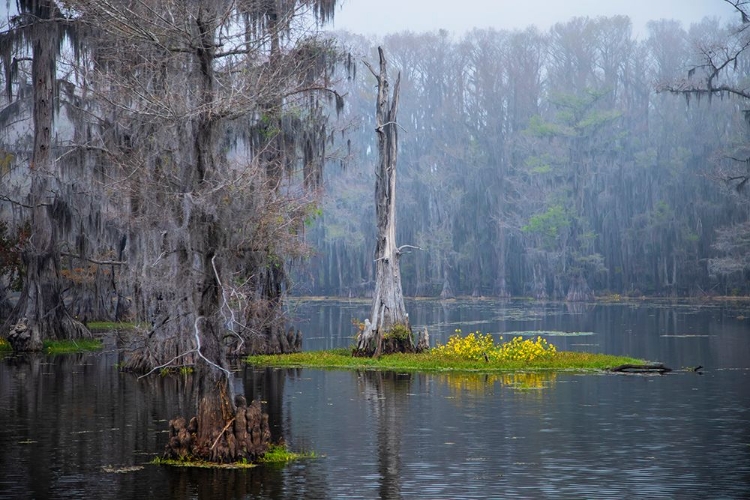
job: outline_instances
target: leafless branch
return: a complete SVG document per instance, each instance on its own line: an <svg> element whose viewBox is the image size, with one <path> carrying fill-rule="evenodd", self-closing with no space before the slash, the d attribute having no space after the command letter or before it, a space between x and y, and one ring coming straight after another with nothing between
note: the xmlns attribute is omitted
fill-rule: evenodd
<svg viewBox="0 0 750 500"><path fill-rule="evenodd" d="M84 257L79 255L66 252L60 252L60 256L72 257L77 259L87 261L99 265L115 265L117 266L126 265L129 263L126 261L104 261L91 258Z"/></svg>
<svg viewBox="0 0 750 500"><path fill-rule="evenodd" d="M397 253L400 254L402 253L402 249L407 248L421 250L423 249L420 247L411 245L407 245L405 244L406 245L402 245L397 248Z"/></svg>
<svg viewBox="0 0 750 500"><path fill-rule="evenodd" d="M36 205L29 205L10 198L5 195L0 195L0 201L4 201L12 204L18 206L29 209L33 209L38 207L47 206L51 206L51 203L40 203Z"/></svg>

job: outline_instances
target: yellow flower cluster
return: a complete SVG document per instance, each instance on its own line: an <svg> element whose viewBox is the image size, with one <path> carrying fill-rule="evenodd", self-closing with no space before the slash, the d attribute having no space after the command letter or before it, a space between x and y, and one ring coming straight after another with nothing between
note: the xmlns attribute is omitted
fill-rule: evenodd
<svg viewBox="0 0 750 500"><path fill-rule="evenodd" d="M461 330L457 329L455 334L450 337L446 345L439 345L432 351L437 354L466 360L477 361L484 359L485 355L488 356L496 350L493 338L491 334L483 334L479 331L470 333L465 336L461 336Z"/></svg>
<svg viewBox="0 0 750 500"><path fill-rule="evenodd" d="M521 337L516 337L500 346L498 350L500 359L511 361L523 361L528 362L536 360L552 359L556 353L556 349L554 345L550 344L542 337L538 336L535 341L530 339L524 339Z"/></svg>
<svg viewBox="0 0 750 500"><path fill-rule="evenodd" d="M455 334L451 336L445 345L440 345L433 349L433 354L472 361L523 361L528 362L543 359L551 359L556 354L556 348L540 337L534 340L517 337L508 342L496 345L491 334L483 334L479 331L470 333L465 336L461 336L461 330L456 330Z"/></svg>

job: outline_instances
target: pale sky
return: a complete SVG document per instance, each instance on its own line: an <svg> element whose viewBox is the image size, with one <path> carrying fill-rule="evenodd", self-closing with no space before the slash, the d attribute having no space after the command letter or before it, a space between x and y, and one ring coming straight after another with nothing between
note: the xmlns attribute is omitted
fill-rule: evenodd
<svg viewBox="0 0 750 500"><path fill-rule="evenodd" d="M333 29L378 36L403 31L423 32L445 29L454 34L460 35L473 28L522 29L534 24L544 31L557 22L566 21L575 16L597 17L624 14L631 18L634 35L645 35L645 25L647 21L665 18L680 20L685 28L706 16L718 17L724 20L739 20L732 7L722 0L341 0L334 19Z"/></svg>

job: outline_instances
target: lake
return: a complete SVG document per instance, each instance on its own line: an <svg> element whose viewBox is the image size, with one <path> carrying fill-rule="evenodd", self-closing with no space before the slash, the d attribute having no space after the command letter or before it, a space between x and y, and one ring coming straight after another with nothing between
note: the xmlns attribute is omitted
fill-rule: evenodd
<svg viewBox="0 0 750 500"><path fill-rule="evenodd" d="M740 304L635 303L579 304L456 300L446 302L418 300L406 302L414 329L428 328L432 342L444 342L456 330L490 332L507 340L516 335L542 335L560 349L624 354L662 362L678 371L665 375L570 374L440 375L237 367L234 383L239 393L266 401L275 439L283 438L292 450L316 452L317 457L281 466L262 466L247 470L175 469L146 463L165 448L168 419L193 412L189 377L138 379L115 368L121 359L117 335L107 335L105 352L62 356L7 356L0 361L0 498L508 498L750 498L750 307ZM350 346L355 329L351 321L369 316L369 302L314 301L293 303L290 310L305 335L304 350Z"/></svg>

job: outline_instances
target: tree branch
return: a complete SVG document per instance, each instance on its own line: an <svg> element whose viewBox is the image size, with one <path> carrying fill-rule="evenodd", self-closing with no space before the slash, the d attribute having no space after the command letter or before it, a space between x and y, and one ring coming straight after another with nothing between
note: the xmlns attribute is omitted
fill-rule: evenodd
<svg viewBox="0 0 750 500"><path fill-rule="evenodd" d="M51 203L40 203L36 205L30 205L14 200L10 198L5 195L0 195L0 201L5 201L14 205L29 209L32 209L44 206L51 206Z"/></svg>
<svg viewBox="0 0 750 500"><path fill-rule="evenodd" d="M397 253L400 254L402 253L402 249L405 248L415 249L422 250L421 247L410 245L405 245L407 244L403 245L402 245L397 248Z"/></svg>
<svg viewBox="0 0 750 500"><path fill-rule="evenodd" d="M77 259L87 261L99 265L115 265L119 266L122 265L126 265L129 263L126 261L103 261L95 259L84 257L79 255L66 252L60 252L60 256L72 257Z"/></svg>

